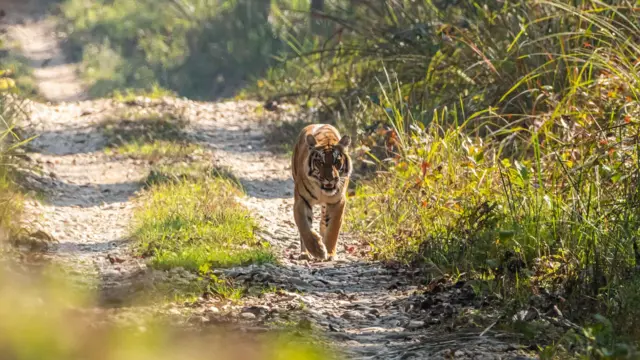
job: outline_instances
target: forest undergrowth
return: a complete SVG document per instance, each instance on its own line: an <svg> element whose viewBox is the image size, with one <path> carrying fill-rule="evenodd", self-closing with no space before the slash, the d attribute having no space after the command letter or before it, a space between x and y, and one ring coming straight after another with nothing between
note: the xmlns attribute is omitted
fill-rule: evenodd
<svg viewBox="0 0 640 360"><path fill-rule="evenodd" d="M348 215L347 228L371 239L372 257L396 265L434 269L432 278L449 277L475 281L477 292L499 294L510 316L524 308L547 312L578 325L567 336L554 338L541 353L548 355L585 353L604 358L618 358L630 352L638 337L640 275L637 239L640 220L639 145L639 17L636 1L558 0L445 2L433 0L327 1L309 14L309 2L288 0L256 2L237 0L166 0L166 8L146 1L96 1L67 0L61 4L62 29L69 35L68 45L95 97L110 95L123 99L140 93L155 97L173 93L196 98L257 97L265 100L265 109L276 109L281 102L293 102L317 115L316 121L329 121L357 138L355 188ZM288 123L278 130L295 133Z"/></svg>

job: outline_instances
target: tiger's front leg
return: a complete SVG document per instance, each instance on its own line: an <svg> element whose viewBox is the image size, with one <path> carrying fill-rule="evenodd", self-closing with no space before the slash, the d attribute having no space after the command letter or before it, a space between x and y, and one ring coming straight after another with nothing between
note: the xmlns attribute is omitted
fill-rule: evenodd
<svg viewBox="0 0 640 360"><path fill-rule="evenodd" d="M346 203L346 199L342 198L338 203L325 205L326 209L323 213L321 221L326 222L326 229L324 229L323 240L327 250L329 261L333 260L336 254L337 243L343 219L343 216Z"/></svg>
<svg viewBox="0 0 640 360"><path fill-rule="evenodd" d="M294 199L294 219L299 231L299 233L301 244L301 258L308 257L309 252L314 257L323 260L326 258L327 252L324 244L320 236L316 232L312 230L313 215L312 208L306 200L300 196L296 196Z"/></svg>
<svg viewBox="0 0 640 360"><path fill-rule="evenodd" d="M324 239L326 231L326 228L328 224L328 219L326 215L326 205L322 205L321 208L321 217L319 231L320 236Z"/></svg>

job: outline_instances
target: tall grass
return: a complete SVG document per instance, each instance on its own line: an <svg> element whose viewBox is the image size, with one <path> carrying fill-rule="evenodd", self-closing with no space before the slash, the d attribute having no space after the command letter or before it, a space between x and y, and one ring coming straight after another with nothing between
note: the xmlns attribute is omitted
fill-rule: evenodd
<svg viewBox="0 0 640 360"><path fill-rule="evenodd" d="M349 214L350 228L369 234L379 257L439 267L443 272L457 271L494 280L509 297L550 291L563 294L569 301L563 305L565 313L579 320L597 310L616 318L618 328L637 336L638 311L634 311L635 268L640 257L636 243L640 223L638 181L638 58L638 14L633 1L476 1L451 3L431 1L386 1L357 7L348 12L329 8L327 16L338 31L312 51L299 51L297 58L289 59L284 70L275 71L259 86L276 92L305 94L303 102L313 98L347 129L360 135L356 156L376 170L358 189Z"/></svg>
<svg viewBox="0 0 640 360"><path fill-rule="evenodd" d="M177 161L202 150L196 145L188 142L183 133L184 121L178 117L159 113L139 113L135 111L126 111L101 123L100 127L107 139L107 146L105 150L107 154L119 155L152 161L167 160Z"/></svg>
<svg viewBox="0 0 640 360"><path fill-rule="evenodd" d="M0 242L12 237L19 227L19 219L22 209L22 196L15 183L15 164L11 156L14 151L24 143L14 132L16 122L22 114L22 102L16 95L18 88L11 72L6 71L0 58ZM3 47L0 39L0 49Z"/></svg>

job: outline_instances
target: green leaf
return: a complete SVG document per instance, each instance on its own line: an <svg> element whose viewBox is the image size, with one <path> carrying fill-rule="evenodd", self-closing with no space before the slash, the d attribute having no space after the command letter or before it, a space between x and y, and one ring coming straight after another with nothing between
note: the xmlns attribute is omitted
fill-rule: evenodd
<svg viewBox="0 0 640 360"><path fill-rule="evenodd" d="M524 180L528 180L530 175L528 168L518 161L516 160L514 163L520 177Z"/></svg>
<svg viewBox="0 0 640 360"><path fill-rule="evenodd" d="M499 262L495 259L488 259L487 258L486 263L490 268L497 268L499 264Z"/></svg>
<svg viewBox="0 0 640 360"><path fill-rule="evenodd" d="M622 174L621 173L618 173L614 174L611 178L612 182L617 183L621 178Z"/></svg>
<svg viewBox="0 0 640 360"><path fill-rule="evenodd" d="M515 236L515 231L513 230L506 230L502 229L504 230L499 230L499 238L502 240L504 240L512 238Z"/></svg>

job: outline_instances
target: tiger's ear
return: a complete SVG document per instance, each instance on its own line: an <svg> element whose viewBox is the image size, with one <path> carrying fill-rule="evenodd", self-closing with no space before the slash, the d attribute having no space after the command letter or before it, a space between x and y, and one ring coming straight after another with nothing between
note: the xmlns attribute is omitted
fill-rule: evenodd
<svg viewBox="0 0 640 360"><path fill-rule="evenodd" d="M347 148L351 143L351 139L350 136L346 135L344 135L340 140L338 144L343 148Z"/></svg>
<svg viewBox="0 0 640 360"><path fill-rule="evenodd" d="M317 143L315 137L313 135L309 134L308 136L307 134L306 141L307 145L311 148L315 147L316 143Z"/></svg>

